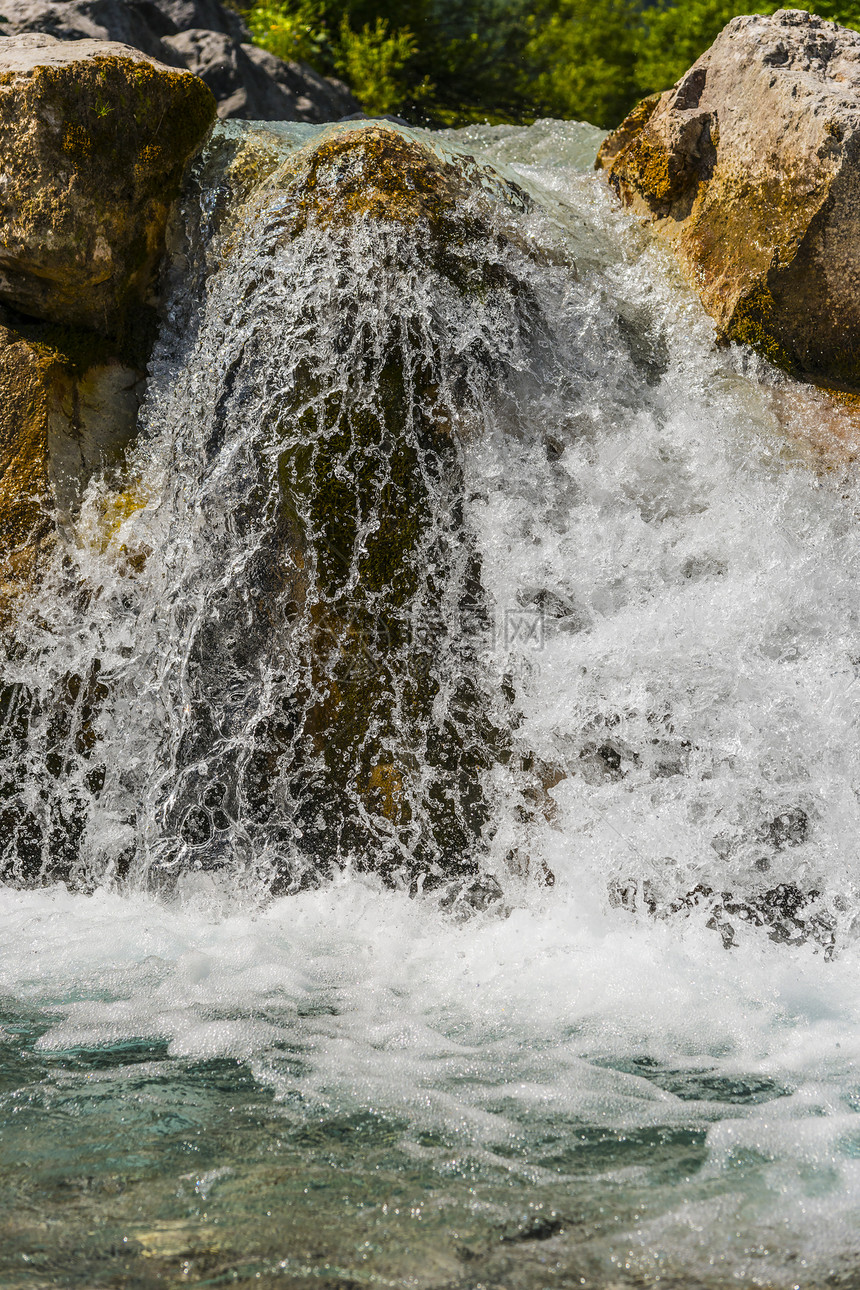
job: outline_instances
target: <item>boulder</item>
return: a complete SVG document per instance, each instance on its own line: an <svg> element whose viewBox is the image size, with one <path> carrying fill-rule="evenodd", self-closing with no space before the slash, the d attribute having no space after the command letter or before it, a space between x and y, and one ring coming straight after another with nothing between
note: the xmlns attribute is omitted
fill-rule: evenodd
<svg viewBox="0 0 860 1290"><path fill-rule="evenodd" d="M209 85L218 103L218 114L221 119L285 120L323 123L347 114L357 106L346 87L320 76L304 65L285 62L272 54L249 43L238 43L227 34L205 29L191 29L163 39L171 54Z"/></svg>
<svg viewBox="0 0 860 1290"><path fill-rule="evenodd" d="M218 114L222 119L293 120L320 123L339 119L357 111L360 106L343 83L321 76L304 63L287 62L250 43L250 35L240 16L215 0L0 0L0 32L10 35L45 33L62 40L100 39L128 44L171 66L186 67L206 82L218 101Z"/></svg>
<svg viewBox="0 0 860 1290"><path fill-rule="evenodd" d="M235 549L253 552L195 634L187 665L195 679L165 819L173 836L165 851L167 875L175 871L185 846L202 865L218 865L221 845L207 793L212 778L225 787L216 809L240 809L249 844L272 865L275 890L290 890L320 878L330 864L352 863L389 881L433 885L475 878L492 818L484 777L513 757L512 691L499 694L482 669L489 613L468 521L461 436L479 424L504 367L495 343L499 333L539 335L542 321L531 286L532 250L518 238L515 215L529 202L520 189L469 158L449 156L405 131L371 124L327 130L300 148L280 144L274 132L218 128L192 180L206 193L233 190L236 199L219 212L192 193L186 206L195 243L197 210L217 215L204 234L212 248L204 316L188 328L197 338L178 388L177 408L192 389L215 457L201 493L217 478L218 499L235 518L218 565ZM242 752L210 714L229 709L234 693L252 694L275 656L283 667L243 736ZM223 301L234 337L251 330L266 342L247 344L213 372L208 346L224 344ZM223 480L216 462L238 451L247 463ZM485 346L480 319L494 319L493 345ZM224 633L224 620L242 622L242 632ZM183 267L200 256L178 248Z"/></svg>
<svg viewBox="0 0 860 1290"><path fill-rule="evenodd" d="M711 47L671 90L643 102L604 143L596 161L623 202L647 219L670 245L725 338L751 344L789 373L849 391L860 390L860 295L855 288L860 271L860 34L801 10L779 10L772 16L735 17Z"/></svg>
<svg viewBox="0 0 860 1290"><path fill-rule="evenodd" d="M250 40L250 34L244 22L238 13L215 0L126 0L129 6L134 7L157 35L171 35L190 29L205 29L225 33L237 41L244 42Z"/></svg>
<svg viewBox="0 0 860 1290"><path fill-rule="evenodd" d="M61 42L44 35L5 40L0 48L0 168L4 180L0 193L0 299L25 314L57 323L86 327L130 345L142 322L142 309L149 301L153 276L162 253L168 214L186 164L206 134L216 113L210 90L188 72L166 67L131 47L94 41Z"/></svg>
<svg viewBox="0 0 860 1290"><path fill-rule="evenodd" d="M124 0L0 0L0 16L3 20L0 32L7 37L35 33L46 34L60 40L110 40L131 46L165 63L179 62L161 45L160 34L172 34L176 29L171 22L161 30L153 29L142 6L128 3Z"/></svg>

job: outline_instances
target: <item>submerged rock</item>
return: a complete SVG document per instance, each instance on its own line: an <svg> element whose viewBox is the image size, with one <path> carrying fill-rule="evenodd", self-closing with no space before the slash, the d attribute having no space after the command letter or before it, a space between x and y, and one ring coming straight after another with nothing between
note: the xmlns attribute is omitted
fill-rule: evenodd
<svg viewBox="0 0 860 1290"><path fill-rule="evenodd" d="M788 372L851 390L860 390L860 297L856 289L860 260L860 34L801 10L781 10L772 16L736 17L672 90L644 101L604 143L596 160L623 201L651 221L656 232L669 242L725 338L750 344Z"/></svg>
<svg viewBox="0 0 860 1290"><path fill-rule="evenodd" d="M527 202L520 190L466 158L456 163L406 131L372 125L331 131L275 162L272 146L248 131L250 157L232 153L226 182L247 196L243 205L223 208L211 232L207 313L182 328L197 338L184 375L206 443L198 507L212 520L213 572L231 568L230 584L194 623L194 639L185 646L186 706L166 812L165 866L217 865L230 846L204 796L219 783L218 816L255 856L275 890L292 890L344 863L378 873L388 882L430 887L478 874L484 833L493 827L486 775L514 755L512 703L490 683L482 657L489 633L479 557L466 514L462 437L485 430L494 393L507 374L505 348L520 355L541 333L541 316L528 280L529 250L502 226ZM223 332L229 315L228 346L214 370L208 356ZM176 602L199 596L201 572L195 571ZM182 430L188 414L180 385L175 417ZM218 518L226 505L231 518L227 533Z"/></svg>
<svg viewBox="0 0 860 1290"><path fill-rule="evenodd" d="M0 194L0 300L25 314L56 323L88 328L130 347L146 326L153 276L161 258L168 215L188 160L198 147L216 115L210 91L192 74L163 66L130 47L93 41L59 42L47 36L24 36L0 42L0 166L5 178Z"/></svg>

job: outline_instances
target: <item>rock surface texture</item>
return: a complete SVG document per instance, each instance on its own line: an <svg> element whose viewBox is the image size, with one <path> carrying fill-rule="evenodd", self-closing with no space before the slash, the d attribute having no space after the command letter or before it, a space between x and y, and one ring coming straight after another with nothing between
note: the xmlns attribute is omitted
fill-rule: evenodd
<svg viewBox="0 0 860 1290"><path fill-rule="evenodd" d="M107 336L121 338L136 327L163 249L167 217L186 163L207 133L216 112L211 92L190 73L166 67L130 47L94 41L59 42L45 35L3 41L0 57L0 300L27 315L55 323L86 327Z"/></svg>
<svg viewBox="0 0 860 1290"><path fill-rule="evenodd" d="M735 17L701 58L671 90L643 102L604 143L596 162L624 202L653 222L654 229L669 242L725 338L751 344L786 371L848 390L860 390L860 96L860 34L800 10L779 10L774 16Z"/></svg>
<svg viewBox="0 0 860 1290"><path fill-rule="evenodd" d="M0 535L0 623L9 615L18 585L31 583L43 564L52 540L53 528L50 510L48 443L52 420L58 415L65 373L52 352L29 342L6 327L0 326Z"/></svg>
<svg viewBox="0 0 860 1290"><path fill-rule="evenodd" d="M46 33L64 41L87 39L118 41L138 49L170 66L186 68L205 81L216 97L219 117L264 120L289 120L323 124L357 112L360 106L341 82L323 77L305 64L284 61L250 43L250 35L239 15L214 0L0 0L0 34Z"/></svg>
<svg viewBox="0 0 860 1290"><path fill-rule="evenodd" d="M0 625L14 623L21 592L35 586L54 548L56 532L76 506L81 485L95 468L110 462L133 434L140 399L156 272L163 252L167 220L187 162L207 134L215 115L215 101L206 86L186 70L167 67L129 46L88 40L66 43L42 33L0 40Z"/></svg>

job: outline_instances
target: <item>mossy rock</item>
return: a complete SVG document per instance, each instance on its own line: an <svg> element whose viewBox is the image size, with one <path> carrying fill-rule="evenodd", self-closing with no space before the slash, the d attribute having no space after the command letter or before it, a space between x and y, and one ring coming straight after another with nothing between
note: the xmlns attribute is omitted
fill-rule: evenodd
<svg viewBox="0 0 860 1290"><path fill-rule="evenodd" d="M605 143L596 161L623 202L650 221L656 233L669 243L725 339L750 345L786 372L828 386L860 391L860 177L860 98L856 70L860 55L860 35L801 10L784 10L772 15L733 18L712 46L671 90L640 105Z"/></svg>
<svg viewBox="0 0 860 1290"><path fill-rule="evenodd" d="M479 555L467 521L460 419L470 423L469 383L439 376L462 368L462 356L445 352L441 332L421 332L422 309L452 309L466 319L497 304L530 335L540 334L540 312L527 275L512 268L526 250L506 228L526 200L514 186L478 180L405 131L375 126L333 130L293 153L251 192L244 207L220 226L219 261L228 264L254 242L236 325L262 334L279 316L255 312L256 270L279 273L278 247L305 243L296 259L324 278L329 268L343 288L333 306L321 292L322 329L335 309L338 333L353 338L343 370L314 362L332 333L316 336L312 301L300 321L310 352L258 414L267 422L256 467L260 487L242 508L233 508L231 524L253 536L254 560L236 591L218 606L218 621L241 619L229 642L215 624L200 632L189 664L201 693L177 759L192 786L199 766L226 788L217 809L240 818L243 834L259 852L279 851L275 890L295 889L343 862L378 873L386 882L431 886L477 874L492 819L486 773L512 757L515 724L511 696L496 693L483 670L490 628ZM221 751L215 717L230 700L212 693L219 679L259 673L258 656L269 657L275 640L284 680L267 693L267 712L248 735L239 758L229 740ZM270 351L258 376L251 343L215 403L212 444L228 440L269 379ZM170 821L181 841L218 856L220 846L202 785L171 798ZM391 283L419 276L426 296L386 309ZM496 353L476 350L468 359L471 378L493 386ZM379 259L358 259L347 274L342 261L370 235ZM300 299L313 290L304 278L295 285ZM278 442L276 491L272 491L272 459ZM362 317L365 306L376 320L370 329Z"/></svg>
<svg viewBox="0 0 860 1290"><path fill-rule="evenodd" d="M131 352L144 346L151 328L152 280L162 254L169 209L178 192L185 165L205 137L215 116L215 100L206 85L189 73L164 66L128 46L96 41L60 42L44 35L3 39L0 51L0 169L5 177L0 196L0 300L29 316L110 336Z"/></svg>

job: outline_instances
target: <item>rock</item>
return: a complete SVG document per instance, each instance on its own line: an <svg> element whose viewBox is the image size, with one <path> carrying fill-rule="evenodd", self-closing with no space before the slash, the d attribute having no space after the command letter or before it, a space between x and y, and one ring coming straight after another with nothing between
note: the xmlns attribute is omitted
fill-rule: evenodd
<svg viewBox="0 0 860 1290"><path fill-rule="evenodd" d="M735 17L674 88L641 104L603 144L596 163L625 203L651 221L656 232L668 241L725 338L751 344L787 372L846 390L860 390L860 296L856 289L860 260L860 34L801 10L780 10L772 16Z"/></svg>
<svg viewBox="0 0 860 1290"><path fill-rule="evenodd" d="M328 81L303 65L285 62L271 54L248 43L240 44L224 33L201 29L192 29L165 38L164 43L186 67L204 80L218 100L218 114L221 119L286 120L320 123L335 119L355 106L355 101L346 89L338 83Z"/></svg>
<svg viewBox="0 0 860 1290"><path fill-rule="evenodd" d="M240 43L248 41L250 37L247 27L238 13L215 0L125 0L128 4L136 9L152 30L159 35L172 35L190 29L204 29L225 33Z"/></svg>
<svg viewBox="0 0 860 1290"><path fill-rule="evenodd" d="M266 50L251 44L243 44L243 51L259 70L263 71L294 101L296 114L292 119L321 124L338 120L358 110L359 104L345 84L339 80L322 76L304 63L282 60Z"/></svg>
<svg viewBox="0 0 860 1290"><path fill-rule="evenodd" d="M321 76L304 63L287 62L250 43L250 35L240 16L214 0L0 0L0 17L7 19L0 30L8 35L40 32L62 40L98 39L128 44L171 66L186 67L206 82L218 101L218 115L224 119L293 120L319 123L336 120L358 110L360 106L343 83Z"/></svg>
<svg viewBox="0 0 860 1290"><path fill-rule="evenodd" d="M57 416L65 372L54 353L31 343L0 325L0 624L9 620L21 588L30 585L41 571L50 552L54 529L50 508L48 445L51 421Z"/></svg>
<svg viewBox="0 0 860 1290"><path fill-rule="evenodd" d="M143 7L120 0L0 0L0 16L5 20L0 30L7 38L32 33L46 34L60 40L109 40L128 45L164 62L182 66L161 43L158 29L153 30ZM167 34L177 29L170 24Z"/></svg>
<svg viewBox="0 0 860 1290"><path fill-rule="evenodd" d="M328 131L299 149L284 147L275 165L271 134L218 127L192 182L238 195L216 219L207 297L213 312L189 327L198 338L180 389L201 391L209 441L220 455L242 450L248 463L231 509L240 548L254 553L196 634L188 665L195 677L177 769L184 790L170 789L166 874L183 864L178 847L198 846L195 863L216 866L224 848L216 828L205 825L198 765L227 786L223 810L240 812L249 842L274 868L274 889L293 890L324 875L326 865L351 863L391 881L429 888L478 873L483 839L494 830L484 776L513 757L513 694L488 681L481 660L489 629L479 556L467 522L461 434L479 423L500 377L496 329L489 349L479 337L488 310L504 334L540 335L529 247L516 240L514 215L527 202L521 191L468 158L449 157L399 130L372 124ZM258 719L247 724L241 756L211 720L234 692L251 693L275 652L284 662ZM248 344L210 378L196 367L210 337L224 335L219 301L228 301L232 331L269 337L265 345ZM205 204L191 193L185 205L192 221ZM230 637L216 625L226 618L244 625ZM266 382L273 367L284 374L275 393ZM462 334L474 337L466 354L452 345ZM247 144L231 154L229 146L241 134ZM213 151L221 168L206 177ZM413 299L412 282L427 284Z"/></svg>
<svg viewBox="0 0 860 1290"><path fill-rule="evenodd" d="M154 274L162 254L168 214L186 164L208 130L216 111L211 93L195 76L164 66L126 46L93 41L59 42L47 36L24 36L0 44L0 164L5 181L0 192L0 299L27 315L59 323L86 327L130 345L143 326Z"/></svg>
<svg viewBox="0 0 860 1290"><path fill-rule="evenodd" d="M0 625L9 625L19 607L21 595L36 585L53 551L57 530L70 522L89 476L99 467L115 462L134 433L143 387L143 373L112 357L109 346L91 337L85 349L64 352L44 339L52 329L26 322L22 330L0 323Z"/></svg>

